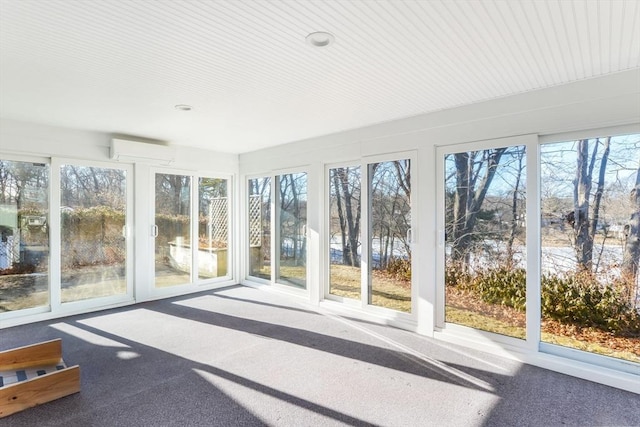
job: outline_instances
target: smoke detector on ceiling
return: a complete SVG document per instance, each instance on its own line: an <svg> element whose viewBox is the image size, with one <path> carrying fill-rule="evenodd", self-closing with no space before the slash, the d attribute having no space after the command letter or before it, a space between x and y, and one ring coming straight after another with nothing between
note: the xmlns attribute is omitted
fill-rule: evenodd
<svg viewBox="0 0 640 427"><path fill-rule="evenodd" d="M306 40L307 44L311 45L312 47L321 48L327 47L334 43L335 37L331 34L327 32L313 32L306 36Z"/></svg>

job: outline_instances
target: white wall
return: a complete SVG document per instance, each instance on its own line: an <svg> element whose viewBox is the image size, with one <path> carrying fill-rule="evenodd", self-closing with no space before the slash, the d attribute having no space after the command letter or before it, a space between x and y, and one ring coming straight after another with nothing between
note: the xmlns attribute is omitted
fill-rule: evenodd
<svg viewBox="0 0 640 427"><path fill-rule="evenodd" d="M436 145L459 143L534 133L540 135L640 122L640 68L607 76L475 104L394 121L288 144L240 155L240 174L249 174L268 169L266 165L274 169L289 167L296 164L307 164L312 161L333 162L354 158L359 155L366 155L417 148L427 149Z"/></svg>
<svg viewBox="0 0 640 427"><path fill-rule="evenodd" d="M110 142L112 138L112 134L63 128L5 119L0 119L0 152L45 157L64 157L68 158L98 161L110 161ZM176 161L170 167L199 171L215 171L221 173L236 174L238 164L238 156L226 153L220 153L196 148L176 146L177 154Z"/></svg>

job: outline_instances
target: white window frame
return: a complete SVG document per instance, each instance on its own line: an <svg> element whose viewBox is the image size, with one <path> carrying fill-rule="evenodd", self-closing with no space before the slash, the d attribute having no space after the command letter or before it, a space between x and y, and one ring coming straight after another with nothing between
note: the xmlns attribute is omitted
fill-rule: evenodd
<svg viewBox="0 0 640 427"><path fill-rule="evenodd" d="M233 176L229 174L205 171L197 171L174 168L151 167L149 171L149 192L151 196L148 207L138 207L148 210L148 231L144 233L149 243L146 256L149 260L146 270L149 278L148 285L140 292L153 299L186 294L202 290L215 288L228 285L233 281L235 264L235 248L234 244L235 236L233 232L235 205L234 195ZM167 174L187 176L191 179L190 192L190 222L191 244L191 265L189 282L161 288L155 287L155 239L154 235L155 221L155 184L156 174ZM214 278L198 279L198 245L193 243L197 241L199 232L198 228L199 178L218 178L227 180L228 214L228 224L229 228L227 258L227 275Z"/></svg>
<svg viewBox="0 0 640 427"><path fill-rule="evenodd" d="M206 178L223 179L227 181L227 227L228 231L227 236L227 274L219 277L200 279L198 271L199 266L198 261L199 252L198 245L192 245L193 256L192 277L192 283L201 286L206 286L212 284L216 284L232 280L234 268L234 246L233 219L235 210L234 201L234 189L232 175L224 174L203 172L199 172L191 175L194 182L191 195L192 199L192 234L197 240L199 236L199 225L198 221L199 205L199 182L200 178Z"/></svg>
<svg viewBox="0 0 640 427"><path fill-rule="evenodd" d="M244 265L243 269L244 283L250 285L268 285L283 292L308 298L312 289L310 275L310 263L309 252L310 246L309 223L309 206L311 199L309 195L311 174L309 165L273 170L268 172L251 174L244 177L244 189L242 197L244 206L243 212L244 224L242 228L243 253ZM299 174L304 172L307 176L307 232L305 237L306 241L307 253L305 280L305 288L300 288L284 283L279 283L276 279L279 262L279 252L277 246L279 235L279 227L277 227L277 218L279 211L277 200L279 196L276 192L276 177L289 174ZM259 178L270 178L270 209L271 213L270 224L270 250L270 280L250 275L250 251L248 245L249 230L248 181Z"/></svg>
<svg viewBox="0 0 640 427"><path fill-rule="evenodd" d="M39 163L46 164L49 168L49 188L47 189L49 201L49 216L48 220L50 225L49 234L48 296L49 300L48 304L40 306L0 313L0 320L3 325L11 326L13 323L20 324L20 319L29 318L33 318L35 322L41 318L47 318L54 310L52 290L54 282L52 278L52 270L54 266L52 263L52 243L53 241L51 223L52 223L51 214L53 210L52 203L53 197L52 193L54 173L51 158L43 157L19 155L15 155L4 153L0 153L0 159L13 162ZM56 308L59 312L59 304ZM58 241L59 239L59 230L58 232Z"/></svg>
<svg viewBox="0 0 640 427"><path fill-rule="evenodd" d="M538 137L534 134L456 144L436 146L436 224L437 236L436 283L436 334L441 338L450 340L459 338L478 341L484 346L494 349L498 346L517 351L536 351L539 343L540 326L540 297L531 297L539 294L540 278L539 257L529 256L534 253L540 254L538 233L539 225L539 193L536 189L537 169ZM445 190L445 176L444 159L446 155L460 152L481 150L525 145L527 174L526 183L526 217L527 225L526 240L527 244L526 283L527 302L526 307L526 336L524 340L517 338L445 322L445 283L444 278L445 262Z"/></svg>
<svg viewBox="0 0 640 427"><path fill-rule="evenodd" d="M640 375L640 364L599 354L541 341L540 327L538 328L539 346L539 352L553 356L558 356L595 366L597 366L631 374ZM612 127L598 128L544 135L539 138L539 144L537 152L538 169L537 170L538 178L535 183L539 188L541 176L540 171L540 155L542 146L548 144L579 140L580 139L593 139L605 136L619 136L631 134L640 134L640 124ZM539 251L536 253L540 253L540 244L537 231L536 236ZM540 230L540 223L537 223L537 229ZM536 298L539 304L540 297ZM538 191L538 201L540 199ZM541 267L539 263L539 272Z"/></svg>
<svg viewBox="0 0 640 427"><path fill-rule="evenodd" d="M541 307L540 296L541 268L540 255L541 251L540 232L540 180L541 176L540 153L542 144L609 135L615 136L640 132L640 124L543 135L526 135L456 144L435 146L436 190L436 223L437 237L436 282L435 337L444 341L456 343L464 342L473 347L510 357L514 357L535 365L626 389L637 389L636 377L640 372L638 364L589 352L547 343L541 342ZM444 174L444 155L458 152L503 147L525 144L527 152L526 158L527 176L526 182L527 206L526 210L527 228L526 242L527 246L527 282L526 341L511 337L444 322Z"/></svg>
<svg viewBox="0 0 640 427"><path fill-rule="evenodd" d="M368 303L370 298L369 292L370 282L369 268L370 242L368 195L369 191L369 165L374 163L389 162L399 160L410 160L411 166L411 245L412 253L417 254L419 250L418 242L419 232L419 199L420 195L418 173L419 168L417 150L408 150L367 156L351 161L343 161L335 163L328 163L324 165L324 199L323 219L324 229L321 248L324 268L323 294L325 302L342 304L347 308L351 308L381 318L387 319L401 327L408 329L415 329L418 321L418 290L417 275L413 273L417 270L416 261L418 257L412 257L411 302L411 311L408 313ZM329 170L341 167L360 167L361 191L361 219L360 225L361 257L361 286L360 301L330 294L330 256L329 252L330 222L329 202L330 194Z"/></svg>

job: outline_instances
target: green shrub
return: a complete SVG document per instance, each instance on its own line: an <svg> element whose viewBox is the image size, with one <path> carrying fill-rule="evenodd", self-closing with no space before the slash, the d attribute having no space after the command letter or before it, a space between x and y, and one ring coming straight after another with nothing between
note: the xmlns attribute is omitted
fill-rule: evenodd
<svg viewBox="0 0 640 427"><path fill-rule="evenodd" d="M450 286L464 288L468 287L472 280L472 276L466 272L461 266L447 264L445 271L445 285Z"/></svg>
<svg viewBox="0 0 640 427"><path fill-rule="evenodd" d="M525 311L526 305L526 271L520 268L512 269L501 267L500 268L488 270L480 273L473 279L474 287L485 302L511 307L521 311Z"/></svg>
<svg viewBox="0 0 640 427"><path fill-rule="evenodd" d="M612 332L640 336L640 315L630 303L623 288L614 284L601 284L593 276L586 273L577 273L564 275L547 275L542 278L542 312L543 316L566 323L570 323L588 327L595 327Z"/></svg>
<svg viewBox="0 0 640 427"><path fill-rule="evenodd" d="M560 275L546 275L542 278L541 289L541 309L543 317L584 327L593 327L627 336L640 337L640 314L630 302L628 295L628 284L614 283L601 284L593 275L583 272ZM447 286L453 286L474 293L484 302L511 307L521 311L526 310L526 270L519 268L513 269L502 266L477 272L473 274L466 273L463 269L448 264L445 273L445 282Z"/></svg>
<svg viewBox="0 0 640 427"><path fill-rule="evenodd" d="M393 277L398 280L409 282L411 281L411 260L409 259L392 258L388 262L386 269L386 272Z"/></svg>

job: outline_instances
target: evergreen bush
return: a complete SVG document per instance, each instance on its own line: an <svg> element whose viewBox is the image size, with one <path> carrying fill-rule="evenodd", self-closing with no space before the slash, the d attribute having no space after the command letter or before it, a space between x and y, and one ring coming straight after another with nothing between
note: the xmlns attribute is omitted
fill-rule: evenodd
<svg viewBox="0 0 640 427"><path fill-rule="evenodd" d="M541 282L541 309L543 317L584 327L592 327L627 336L640 337L640 314L629 300L625 286L619 283L600 283L593 275L583 272L556 275L550 274L543 276ZM525 311L526 305L526 270L519 268L513 269L503 266L476 272L472 275L464 272L459 268L448 266L445 272L446 286L454 286L475 293L484 302L506 306Z"/></svg>

